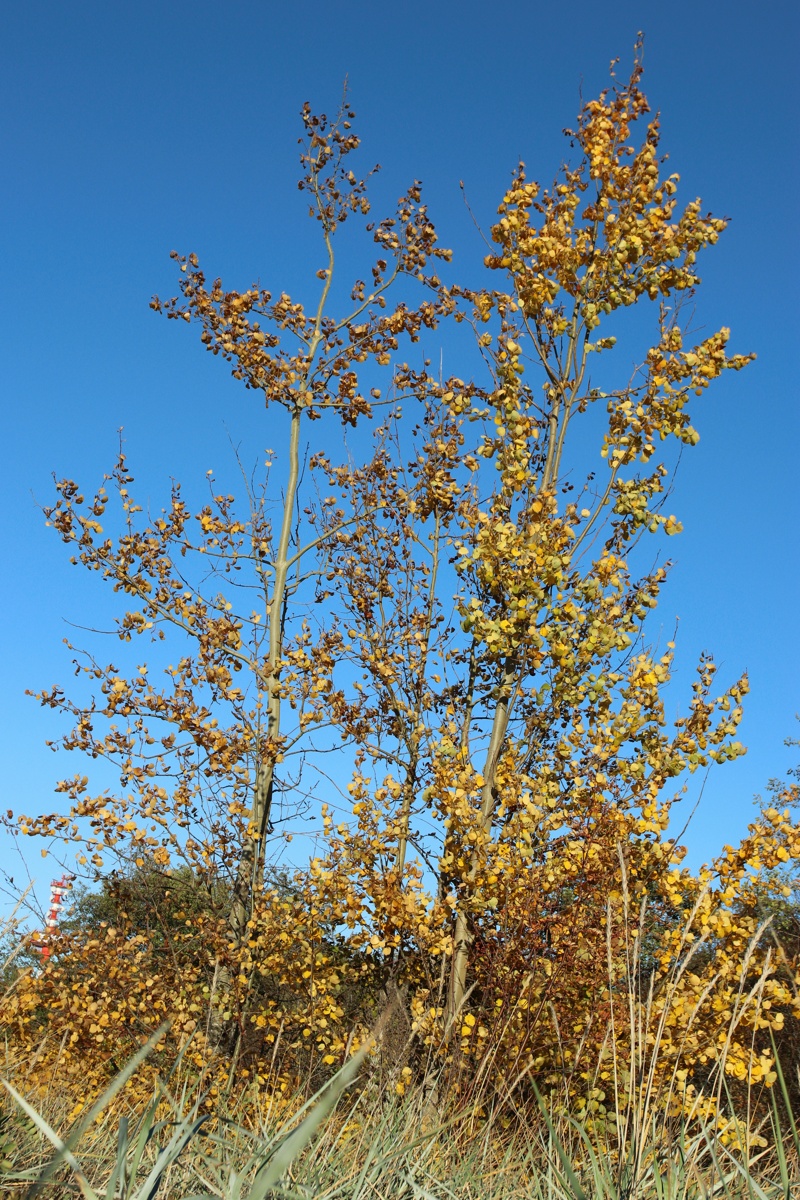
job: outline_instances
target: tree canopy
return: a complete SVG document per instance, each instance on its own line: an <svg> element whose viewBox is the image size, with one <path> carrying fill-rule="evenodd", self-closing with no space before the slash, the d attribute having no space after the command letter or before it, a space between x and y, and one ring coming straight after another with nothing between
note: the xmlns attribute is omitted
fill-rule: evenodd
<svg viewBox="0 0 800 1200"><path fill-rule="evenodd" d="M643 1011L660 1048L657 1066L675 1112L716 1112L721 1077L770 1083L775 1076L769 1038L798 1007L796 966L746 949L759 929L757 897L786 887L771 871L800 855L800 831L786 803L763 807L744 843L693 874L666 829L685 773L736 757L746 676L717 685L714 661L704 655L680 716L669 721L664 707L675 645L653 646L647 623L669 572L660 545L682 528L668 506L676 452L696 445L696 402L723 372L743 369L754 356L729 352L727 327L695 341L686 299L696 300L699 255L717 242L727 223L679 197L679 176L667 173L636 60L632 75L585 105L571 131L568 164L543 188L520 162L500 202L482 283L462 281L414 181L390 218L373 218L367 184L351 167L359 142L348 102L331 122L304 106L300 188L319 235L318 291L308 302L255 284L239 292L207 277L195 253L176 254L178 294L151 307L199 330L200 340L266 408L270 449L260 478L246 474L239 500L210 483L208 501L192 512L177 483L159 515L143 512L124 452L93 494L63 479L45 515L79 564L120 595L118 660L76 650L76 668L91 692L72 697L57 685L38 696L69 719L60 747L113 764L120 788L96 793L83 769L57 785L69 807L18 818L22 831L78 848L78 865L103 871L115 862L193 887L164 887L171 952L122 906L89 943L64 930L52 962L13 990L9 1018L26 1037L40 1030L44 1004L52 1030L68 1030L72 1069L105 1071L111 1048L172 1015L172 1039L203 1031L224 1072L259 1072L281 1037L301 1063L333 1068L389 996L400 996L403 1070L440 1057L465 1089L475 1084L489 1051L506 1078L529 1071L542 1087L568 1086L586 1112L604 1112L611 1069L603 1053L609 1023L635 1043ZM366 277L341 287L337 237L343 224L362 221L375 259ZM317 852L278 886L270 871L291 827L323 823ZM634 363L621 347L643 327L625 311L645 309L651 342ZM437 347L447 335L464 356L458 376L437 369ZM740 1015L735 1035L721 1038L732 1008ZM196 886L209 898L199 930Z"/></svg>

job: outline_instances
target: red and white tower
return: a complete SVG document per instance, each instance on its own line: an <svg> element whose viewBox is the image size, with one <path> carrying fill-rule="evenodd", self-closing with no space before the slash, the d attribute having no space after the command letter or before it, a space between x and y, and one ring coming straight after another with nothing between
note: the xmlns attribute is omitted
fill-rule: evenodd
<svg viewBox="0 0 800 1200"><path fill-rule="evenodd" d="M35 943L39 948L42 960L46 960L50 954L48 935L54 933L57 928L59 911L64 901L65 896L71 887L75 877L70 874L65 874L59 879L52 882L50 889L50 906L47 913L44 932L35 938Z"/></svg>

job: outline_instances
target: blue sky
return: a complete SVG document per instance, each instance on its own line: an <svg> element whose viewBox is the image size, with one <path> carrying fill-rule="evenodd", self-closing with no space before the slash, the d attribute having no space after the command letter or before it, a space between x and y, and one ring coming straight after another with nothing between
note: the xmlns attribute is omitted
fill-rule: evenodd
<svg viewBox="0 0 800 1200"><path fill-rule="evenodd" d="M672 505L687 530L670 548L677 561L659 611L666 636L679 618L677 691L687 696L698 652L713 650L725 683L747 668L751 684L742 733L749 755L711 774L687 839L694 863L744 834L755 793L799 759L782 742L798 732L797 524L797 369L798 19L795 4L712 3L539 5L533 2L371 4L182 3L32 3L5 7L0 77L4 154L0 390L4 399L3 480L6 517L2 636L2 725L7 742L2 807L31 812L51 807L53 782L79 765L58 761L43 746L60 722L23 695L25 688L70 681L65 621L102 625L109 597L73 568L33 502L49 499L51 471L92 486L113 461L120 425L144 491L161 505L173 476L188 482L231 462L229 439L245 448L269 446L268 417L187 334L149 311L150 296L176 290L169 250L196 251L207 271L242 289L256 278L276 290L303 291L317 265L296 183L300 106L335 110L347 75L364 147L362 164L380 161L375 210L387 209L411 178L419 178L442 238L473 278L484 252L458 189L462 179L477 219L487 228L513 166L523 156L533 177L549 182L567 150L561 131L607 82L609 59L621 56L620 77L626 77L637 29L646 31L644 91L662 115L664 148L682 179L682 195L732 219L729 230L703 263L697 322L709 330L731 325L733 351L757 351L758 363L716 385L696 410L701 445L685 456ZM32 846L28 866L41 885L52 873ZM9 842L0 845L0 865L23 877Z"/></svg>

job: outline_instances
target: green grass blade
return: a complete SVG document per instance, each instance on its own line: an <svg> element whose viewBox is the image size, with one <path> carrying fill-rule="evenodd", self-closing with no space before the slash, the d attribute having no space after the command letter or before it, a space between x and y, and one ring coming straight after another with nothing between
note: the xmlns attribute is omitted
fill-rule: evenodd
<svg viewBox="0 0 800 1200"><path fill-rule="evenodd" d="M779 1110L776 1098L773 1091L770 1096L772 1109L771 1114L771 1121L776 1155L778 1162L778 1167L780 1175L780 1179L784 1200L791 1200L787 1158L783 1141Z"/></svg>
<svg viewBox="0 0 800 1200"><path fill-rule="evenodd" d="M125 1195L128 1179L127 1163L128 1151L128 1119L124 1115L120 1120L117 1138L117 1151L114 1169L106 1187L106 1200L116 1200L118 1195Z"/></svg>
<svg viewBox="0 0 800 1200"><path fill-rule="evenodd" d="M66 1161L75 1174L84 1194L94 1198L98 1195L90 1188L82 1169L72 1153L80 1138L129 1080L169 1028L169 1022L164 1022L117 1075L107 1089L75 1126L65 1141L61 1140L38 1113L4 1080L0 1080L58 1151L39 1173L35 1186L38 1191L49 1180L61 1161Z"/></svg>
<svg viewBox="0 0 800 1200"><path fill-rule="evenodd" d="M56 1154L49 1167L48 1176L62 1160L65 1161L72 1171L83 1196L88 1200L101 1200L90 1186L81 1166L68 1147L44 1119L28 1101L18 1093L8 1081L0 1078L0 1082L39 1130L56 1149ZM47 1177L41 1174L31 1189L31 1194L35 1194Z"/></svg>
<svg viewBox="0 0 800 1200"><path fill-rule="evenodd" d="M362 1049L334 1075L315 1106L295 1130L286 1137L273 1152L255 1177L248 1200L265 1200L269 1193L286 1173L292 1162L314 1136L317 1130L334 1108L343 1092L354 1081L366 1054L366 1049Z"/></svg>
<svg viewBox="0 0 800 1200"><path fill-rule="evenodd" d="M559 1181L562 1185L566 1184L571 1189L574 1200L589 1200L576 1174L572 1163L556 1131L536 1084L532 1080L532 1085L539 1109L545 1122L553 1142L555 1146L565 1174L566 1180L559 1177Z"/></svg>
<svg viewBox="0 0 800 1200"><path fill-rule="evenodd" d="M159 1188L164 1174L169 1167L173 1165L204 1123L208 1120L211 1114L207 1113L196 1119L183 1121L164 1148L160 1152L153 1167L141 1186L136 1192L133 1200L152 1200Z"/></svg>
<svg viewBox="0 0 800 1200"><path fill-rule="evenodd" d="M783 1100L792 1136L795 1153L800 1159L800 1135L793 1111L787 1084L774 1038L771 1033L771 1038L775 1069L778 1079L780 1090Z"/></svg>

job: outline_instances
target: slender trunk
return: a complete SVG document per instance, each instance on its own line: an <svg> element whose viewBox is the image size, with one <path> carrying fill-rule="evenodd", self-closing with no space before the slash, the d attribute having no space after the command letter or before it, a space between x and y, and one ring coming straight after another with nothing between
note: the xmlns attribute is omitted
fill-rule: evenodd
<svg viewBox="0 0 800 1200"><path fill-rule="evenodd" d="M266 843L269 830L274 788L274 780L281 724L281 702L279 684L288 573L290 562L291 531L298 487L301 408L292 409L289 448L289 473L286 487L280 535L275 562L275 577L269 612L269 640L267 666L267 712L266 735L258 748L258 761L250 823L238 862L230 924L237 946L243 941L253 908L254 899L263 885Z"/></svg>
<svg viewBox="0 0 800 1200"><path fill-rule="evenodd" d="M399 887L403 887L403 875L407 853L411 807L416 794L417 777L420 754L421 724L423 712L422 701L429 649L434 623L434 615L439 564L439 551L441 527L441 516L438 510L435 514L431 573L428 585L428 607L424 642L417 675L419 688L414 714L414 728L408 741L409 759L407 767L400 813L400 832L398 840L397 865Z"/></svg>
<svg viewBox="0 0 800 1200"><path fill-rule="evenodd" d="M483 775L484 781L481 796L480 831L485 840L490 834L497 801L495 782L497 765L505 743L516 680L515 663L506 661L500 694L495 711ZM466 906L479 868L479 847L475 846L472 851L466 885L456 912L453 949L447 1012L447 1024L452 1034L467 993L467 978L470 946L473 940L470 915Z"/></svg>
<svg viewBox="0 0 800 1200"><path fill-rule="evenodd" d="M415 747L414 753L408 766L404 783L400 815L400 831L398 843L396 868L400 889L403 885L403 877L407 852L411 806L416 793L418 754Z"/></svg>
<svg viewBox="0 0 800 1200"><path fill-rule="evenodd" d="M328 255L328 266L317 309L313 334L309 342L305 378L298 383L291 418L289 446L289 468L278 548L274 565L275 575L269 610L269 640L267 670L267 721L266 738L257 748L256 777L250 823L238 864L230 923L236 945L242 945L253 909L253 900L263 885L266 845L273 799L275 767L279 749L281 706L279 683L279 667L283 646L283 634L286 612L288 571L304 551L290 557L291 534L300 476L300 428L304 402L301 398L308 384L316 354L324 339L322 331L323 316L333 277L334 257L330 228L323 218L324 237ZM325 211L325 201L315 184L317 207L322 218Z"/></svg>
<svg viewBox="0 0 800 1200"><path fill-rule="evenodd" d="M539 353L552 384L550 406L547 418L547 451L538 491L549 492L556 486L567 432L576 397L584 376L587 354L585 338L583 348L579 347L580 330L577 304L573 314L566 367L555 373L541 349ZM451 1037L460 1010L467 994L467 978L470 949L473 938L470 915L465 901L469 899L479 866L479 849L476 845L472 851L467 877L456 913L447 1015ZM495 786L496 767L506 739L513 695L517 680L516 664L507 658L486 758L481 805L481 831L483 839L489 839L497 801ZM574 371L571 388L564 382Z"/></svg>

